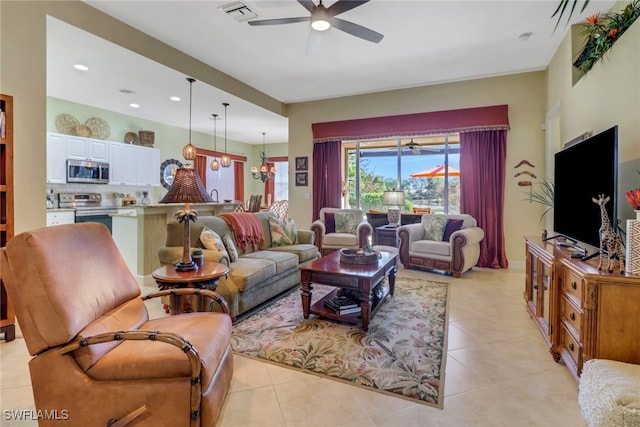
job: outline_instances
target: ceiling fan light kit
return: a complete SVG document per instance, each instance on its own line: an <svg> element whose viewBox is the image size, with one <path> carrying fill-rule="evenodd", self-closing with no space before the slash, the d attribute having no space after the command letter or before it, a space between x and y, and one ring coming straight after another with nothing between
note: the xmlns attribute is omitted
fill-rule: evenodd
<svg viewBox="0 0 640 427"><path fill-rule="evenodd" d="M317 5L311 0L298 0L298 3L310 12L310 16L272 19L249 21L248 25L255 26L278 25L310 21L312 29L318 31L325 31L332 27L354 36L374 43L378 43L383 39L383 35L366 27L335 17L338 15L362 5L370 0L339 0L327 8L322 4L322 0Z"/></svg>

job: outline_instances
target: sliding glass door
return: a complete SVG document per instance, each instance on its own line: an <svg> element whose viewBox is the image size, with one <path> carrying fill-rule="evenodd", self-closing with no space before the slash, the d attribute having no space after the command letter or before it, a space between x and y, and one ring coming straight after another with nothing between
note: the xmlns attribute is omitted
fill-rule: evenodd
<svg viewBox="0 0 640 427"><path fill-rule="evenodd" d="M382 205L382 195L384 191L396 189L404 190L407 202L403 208L403 212L412 212L413 208L430 208L437 213L459 213L460 190L459 181L460 177L459 160L459 134L364 141L351 141L343 143L346 175L343 193L345 205L359 208L366 212L372 209L385 211L388 207Z"/></svg>

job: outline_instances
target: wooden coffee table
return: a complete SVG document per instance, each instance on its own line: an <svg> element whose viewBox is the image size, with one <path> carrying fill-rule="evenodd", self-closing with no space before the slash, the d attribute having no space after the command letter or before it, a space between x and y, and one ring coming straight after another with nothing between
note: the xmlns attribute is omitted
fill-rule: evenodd
<svg viewBox="0 0 640 427"><path fill-rule="evenodd" d="M381 252L377 264L363 265L340 262L340 252L336 251L304 265L300 266L302 285L302 302L304 319L308 319L310 313L336 320L361 324L364 330L368 330L369 320L388 295L393 295L394 291L397 260L397 254L386 252ZM335 297L340 289L358 291L361 296L360 302L361 314L339 315L324 308L324 300ZM311 306L312 283L334 286L336 289ZM380 294L372 295L372 290L383 280L386 275L389 279L389 287L383 287Z"/></svg>

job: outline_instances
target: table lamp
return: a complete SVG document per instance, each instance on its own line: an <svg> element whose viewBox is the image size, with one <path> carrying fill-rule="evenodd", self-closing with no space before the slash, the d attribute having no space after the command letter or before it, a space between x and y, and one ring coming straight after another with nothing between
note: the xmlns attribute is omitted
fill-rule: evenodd
<svg viewBox="0 0 640 427"><path fill-rule="evenodd" d="M191 257L190 242L190 222L196 220L198 215L197 211L190 209L189 203L197 203L214 202L206 190L196 171L191 168L184 167L177 169L172 185L167 193L159 203L185 203L185 210L179 210L176 214L176 219L180 222L184 222L183 255L182 259L175 267L176 271L190 271L197 270L197 266Z"/></svg>
<svg viewBox="0 0 640 427"><path fill-rule="evenodd" d="M397 227L400 222L400 210L399 206L404 206L405 202L405 192L400 190L400 192L394 189L390 191L385 191L383 194L383 205L390 206L387 213L388 221L389 222L388 227Z"/></svg>

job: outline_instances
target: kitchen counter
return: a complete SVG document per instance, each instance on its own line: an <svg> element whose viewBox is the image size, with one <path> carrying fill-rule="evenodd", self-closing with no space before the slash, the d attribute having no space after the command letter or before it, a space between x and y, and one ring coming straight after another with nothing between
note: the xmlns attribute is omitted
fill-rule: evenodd
<svg viewBox="0 0 640 427"><path fill-rule="evenodd" d="M47 208L46 212L69 212L67 211L75 212L75 209L73 208Z"/></svg>

